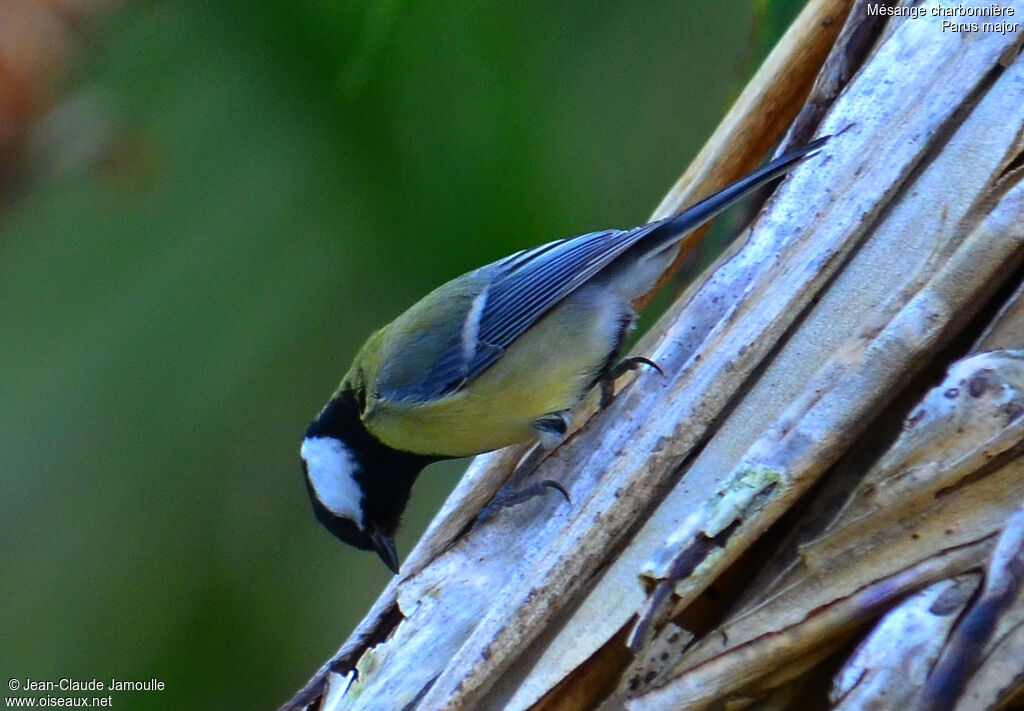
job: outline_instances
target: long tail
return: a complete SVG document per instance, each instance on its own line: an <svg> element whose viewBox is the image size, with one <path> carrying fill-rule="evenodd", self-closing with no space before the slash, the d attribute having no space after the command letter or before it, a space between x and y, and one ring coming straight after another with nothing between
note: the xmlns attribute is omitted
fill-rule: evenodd
<svg viewBox="0 0 1024 711"><path fill-rule="evenodd" d="M755 189L783 176L802 162L819 152L831 136L826 136L815 140L774 160L716 193L688 208L659 227L659 234L682 235L700 226Z"/></svg>

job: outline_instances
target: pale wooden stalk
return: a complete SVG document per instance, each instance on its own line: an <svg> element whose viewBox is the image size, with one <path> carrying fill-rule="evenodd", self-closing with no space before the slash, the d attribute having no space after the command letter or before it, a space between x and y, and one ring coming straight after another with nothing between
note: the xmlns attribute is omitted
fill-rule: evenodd
<svg viewBox="0 0 1024 711"><path fill-rule="evenodd" d="M301 708L321 697L324 709L494 709L498 710L693 709L757 702L765 708L809 708L803 689L822 686L828 657L847 660L824 707L867 708L894 685L912 680L901 705L933 703L937 689L969 689L994 709L1021 683L1009 661L1022 648L1021 603L1012 582L1021 523L1006 526L1024 498L1024 354L994 348L1024 349L1020 329L1024 215L1022 168L1024 112L1024 0L1006 3L1021 21L1017 33L943 33L939 18L878 22L858 2L843 25L850 3L822 0L810 3L657 214L674 211L748 169L794 118L830 48L832 52L790 139L832 134L826 149L787 178L736 245L671 308L639 345L667 374L641 373L541 465L536 477L556 479L570 489L572 506L542 498L503 512L465 535L459 535L508 474L521 448L479 458L352 638L288 708ZM927 622L948 634L919 655L916 637L897 632L940 596L946 605ZM950 615L966 606L990 631L979 649L964 644ZM882 645L892 653L879 666L870 651ZM851 644L880 618L876 631L856 649ZM981 587L981 609L962 591ZM895 673L905 663L914 677Z"/></svg>

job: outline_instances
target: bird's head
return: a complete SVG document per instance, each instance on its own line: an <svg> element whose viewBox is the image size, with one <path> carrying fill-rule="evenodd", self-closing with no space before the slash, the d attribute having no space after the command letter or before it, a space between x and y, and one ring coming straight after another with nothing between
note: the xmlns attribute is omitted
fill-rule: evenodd
<svg viewBox="0 0 1024 711"><path fill-rule="evenodd" d="M399 451L384 445L368 432L360 416L359 400L349 391L341 390L308 426L300 451L308 490L317 519L339 539L359 549L375 551L390 570L398 574L399 560L393 538L416 478L422 468L435 459Z"/></svg>

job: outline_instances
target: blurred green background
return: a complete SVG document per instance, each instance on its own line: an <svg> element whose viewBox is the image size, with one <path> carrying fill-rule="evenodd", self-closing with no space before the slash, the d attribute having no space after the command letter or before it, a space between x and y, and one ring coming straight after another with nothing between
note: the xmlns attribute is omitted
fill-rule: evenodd
<svg viewBox="0 0 1024 711"><path fill-rule="evenodd" d="M115 708L277 708L334 651L389 579L377 557L345 547L314 521L301 478L297 449L303 429L331 392L365 335L445 279L523 247L574 233L641 224L712 131L793 7L774 17L750 0L721 2L440 3L229 0L225 2L131 1L88 29L90 43L35 132L27 163L0 208L0 465L3 471L0 666L6 678L161 679L166 692L114 694ZM406 555L465 465L430 467L419 482L398 543Z"/></svg>

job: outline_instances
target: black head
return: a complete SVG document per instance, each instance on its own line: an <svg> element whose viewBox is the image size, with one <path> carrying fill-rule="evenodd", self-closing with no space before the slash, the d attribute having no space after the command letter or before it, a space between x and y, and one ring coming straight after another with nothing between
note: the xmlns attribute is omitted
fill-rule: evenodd
<svg viewBox="0 0 1024 711"><path fill-rule="evenodd" d="M422 468L438 458L411 454L388 447L373 437L363 425L356 397L349 391L341 390L308 426L301 451L307 487L317 519L341 540L360 549L376 551L388 568L397 574L399 562L393 539L415 480Z"/></svg>

